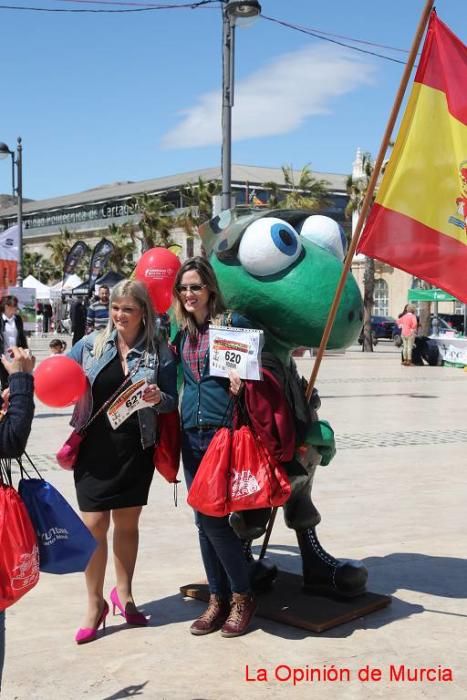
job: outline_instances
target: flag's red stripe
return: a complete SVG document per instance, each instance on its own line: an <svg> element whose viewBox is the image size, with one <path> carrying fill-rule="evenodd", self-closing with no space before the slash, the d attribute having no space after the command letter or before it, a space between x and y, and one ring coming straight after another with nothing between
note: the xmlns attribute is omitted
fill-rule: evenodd
<svg viewBox="0 0 467 700"><path fill-rule="evenodd" d="M467 303L467 245L411 218L374 203L358 247L358 251L412 274L443 289L462 301Z"/></svg>
<svg viewBox="0 0 467 700"><path fill-rule="evenodd" d="M430 22L422 54L416 75L415 81L446 93L449 113L463 123L467 125L467 47L433 12Z"/></svg>

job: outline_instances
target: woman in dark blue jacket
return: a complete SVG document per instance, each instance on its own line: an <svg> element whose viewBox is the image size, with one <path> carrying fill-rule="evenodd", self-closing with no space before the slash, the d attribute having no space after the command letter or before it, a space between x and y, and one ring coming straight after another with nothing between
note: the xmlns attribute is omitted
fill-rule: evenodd
<svg viewBox="0 0 467 700"><path fill-rule="evenodd" d="M34 365L34 359L27 350L15 347L11 349L12 358L2 357L2 366L10 378L8 399L2 406L2 418L0 422L0 458L8 458L19 457L24 451L31 428L34 412L33 392L34 388L32 373ZM0 690L5 648L5 612L0 610Z"/></svg>
<svg viewBox="0 0 467 700"><path fill-rule="evenodd" d="M187 486L190 487L199 465L218 427L225 424L229 411L230 394L238 394L241 388L241 381L237 374L229 379L211 376L209 372L209 322L221 320L225 308L213 269L205 258L197 257L184 262L179 271L174 284L175 311L181 330L177 344L184 375L184 389L181 410L182 432L182 455ZM256 608L256 603L250 589L247 560L244 554L242 543L229 525L228 517L217 518L195 512L195 521L198 528L201 553L209 584L210 596L208 608L191 626L190 630L193 635L205 635L221 628L221 635L228 637L237 636L246 632ZM249 322L238 314L229 314L232 326L249 327Z"/></svg>

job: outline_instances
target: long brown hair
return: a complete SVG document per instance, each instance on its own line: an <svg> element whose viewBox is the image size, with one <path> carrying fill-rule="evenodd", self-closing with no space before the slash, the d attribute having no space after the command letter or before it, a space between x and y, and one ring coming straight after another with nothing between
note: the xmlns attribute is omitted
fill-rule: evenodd
<svg viewBox="0 0 467 700"><path fill-rule="evenodd" d="M175 279L173 291L174 297L174 309L177 322L180 328L188 331L190 336L196 336L198 332L196 323L192 314L188 313L185 308L180 295L177 290L185 273L189 271L193 271L197 272L201 279L202 284L206 285L209 292L208 308L210 320L215 320L226 308L224 300L222 296L214 270L208 261L200 256L196 256L185 261L180 268Z"/></svg>

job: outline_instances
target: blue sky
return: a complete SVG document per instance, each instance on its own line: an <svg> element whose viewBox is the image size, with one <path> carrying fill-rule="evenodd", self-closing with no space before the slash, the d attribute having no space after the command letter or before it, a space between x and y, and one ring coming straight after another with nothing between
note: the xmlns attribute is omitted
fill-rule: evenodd
<svg viewBox="0 0 467 700"><path fill-rule="evenodd" d="M0 140L12 147L21 134L24 146L24 196L38 199L72 193L115 181L140 180L214 166L220 163L221 12L219 8L179 9L121 14L42 13L0 9L2 85ZM310 162L313 171L350 173L357 145L376 154L404 66L346 49L287 28L260 17L253 26L236 30L236 90L233 117L233 163L278 167L290 163L297 169ZM313 0L261 0L263 15L306 27L408 50L426 0L372 0L320 2ZM439 0L437 13L465 43L467 39L467 0ZM9 0L8 4L63 9L124 9L123 0L108 5L60 0ZM0 193L10 192L11 176L7 161L0 161ZM406 55L368 46L372 50L400 59ZM146 0L133 1L132 7L139 7ZM166 0L178 5L184 0Z"/></svg>

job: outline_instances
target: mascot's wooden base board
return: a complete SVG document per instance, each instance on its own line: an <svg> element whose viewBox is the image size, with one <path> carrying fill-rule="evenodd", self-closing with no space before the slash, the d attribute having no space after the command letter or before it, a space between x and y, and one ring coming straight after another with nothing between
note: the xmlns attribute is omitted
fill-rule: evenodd
<svg viewBox="0 0 467 700"><path fill-rule="evenodd" d="M271 591L259 595L257 615L275 621L319 633L379 610L389 605L391 601L391 597L369 592L350 600L341 600L328 598L304 592L302 588L302 577L288 572L279 571L277 579ZM195 583L182 586L179 591L185 596L205 601L209 600L209 591L206 583Z"/></svg>

